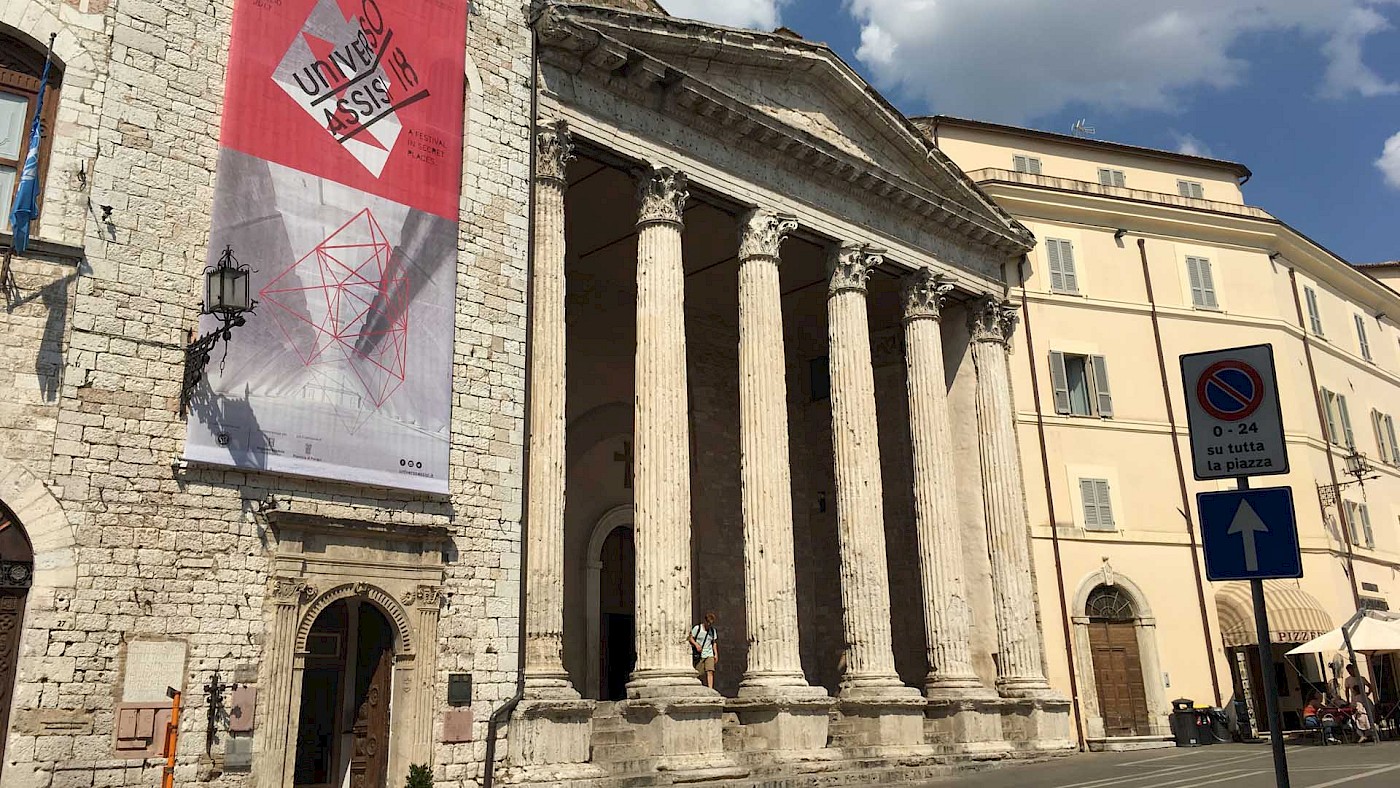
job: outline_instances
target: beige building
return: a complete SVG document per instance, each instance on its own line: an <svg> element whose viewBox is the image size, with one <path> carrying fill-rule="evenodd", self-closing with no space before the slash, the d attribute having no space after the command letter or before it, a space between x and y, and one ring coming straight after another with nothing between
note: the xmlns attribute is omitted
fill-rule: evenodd
<svg viewBox="0 0 1400 788"><path fill-rule="evenodd" d="M1305 565L1304 579L1268 583L1285 725L1296 724L1305 686L1324 682L1313 659L1283 661L1284 650L1346 620L1359 607L1400 607L1400 337L1396 263L1354 267L1266 210L1246 204L1241 190L1251 172L1240 164L948 117L918 120L935 144L1038 239L1012 283L1026 310L1013 370L1019 431L1034 540L1040 606L1053 685L1074 696L1082 733L1092 742L1164 734L1170 699L1185 697L1209 706L1244 697L1262 718L1258 653L1247 587L1204 580L1194 494L1234 486L1194 481L1187 440L1179 355L1264 342L1274 346L1291 467L1289 474L1255 479L1256 486L1292 486ZM1370 469L1359 486L1346 456L1364 454ZM1380 682L1394 698L1394 673L1378 664Z"/></svg>

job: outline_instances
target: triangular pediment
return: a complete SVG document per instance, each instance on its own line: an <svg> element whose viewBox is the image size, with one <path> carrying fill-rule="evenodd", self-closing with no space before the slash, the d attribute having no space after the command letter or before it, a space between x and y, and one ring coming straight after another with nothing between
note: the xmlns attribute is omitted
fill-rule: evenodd
<svg viewBox="0 0 1400 788"><path fill-rule="evenodd" d="M784 33L765 34L662 16L580 4L556 4L554 8L575 24L582 25L672 70L677 77L702 84L706 91L767 122L776 123L820 142L850 159L925 189L998 227L1005 235L1031 243L1029 232L990 200L918 129L827 46Z"/></svg>

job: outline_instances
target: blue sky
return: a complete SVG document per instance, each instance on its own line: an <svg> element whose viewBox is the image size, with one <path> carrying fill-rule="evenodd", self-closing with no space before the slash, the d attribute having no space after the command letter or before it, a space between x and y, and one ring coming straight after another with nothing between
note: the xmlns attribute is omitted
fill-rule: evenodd
<svg viewBox="0 0 1400 788"><path fill-rule="evenodd" d="M1231 159L1248 165L1256 174L1245 188L1246 197L1348 260L1364 263L1400 257L1400 0L874 0L660 0L673 14L758 29L784 24L810 39L825 41L909 115L945 113L1066 132L1077 118L1087 118L1101 139Z"/></svg>

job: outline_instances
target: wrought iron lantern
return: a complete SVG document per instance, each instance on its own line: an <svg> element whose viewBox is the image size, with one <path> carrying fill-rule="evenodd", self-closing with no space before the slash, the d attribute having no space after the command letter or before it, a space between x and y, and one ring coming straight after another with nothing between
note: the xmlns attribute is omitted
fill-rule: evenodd
<svg viewBox="0 0 1400 788"><path fill-rule="evenodd" d="M214 347L221 338L227 344L231 339L232 329L246 324L247 316L254 313L258 302L252 298L251 271L247 266L240 265L234 255L232 248L227 246L216 265L206 268L204 272L204 298L201 313L216 316L221 326L194 340L186 349L185 379L181 392L180 408L182 416L187 411L194 389L203 378Z"/></svg>

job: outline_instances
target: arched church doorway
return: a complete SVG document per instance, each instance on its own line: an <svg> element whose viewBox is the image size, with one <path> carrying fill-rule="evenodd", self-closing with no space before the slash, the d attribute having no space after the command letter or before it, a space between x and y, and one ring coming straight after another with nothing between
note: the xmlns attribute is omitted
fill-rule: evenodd
<svg viewBox="0 0 1400 788"><path fill-rule="evenodd" d="M300 714L296 732L294 783L297 788L339 788L348 781L349 788L387 788L395 631L394 626L375 604L363 597L351 597L333 602L316 618L306 642L306 658L302 677Z"/></svg>
<svg viewBox="0 0 1400 788"><path fill-rule="evenodd" d="M1089 641L1099 708L1107 736L1136 736L1149 734L1149 706L1145 688L1137 622L1138 614L1130 595L1117 585L1101 585L1092 591L1086 604Z"/></svg>
<svg viewBox="0 0 1400 788"><path fill-rule="evenodd" d="M0 503L0 768L3 767L4 745L8 735L8 714L13 696L18 652L26 599L31 583L34 562L32 546L21 524L8 508Z"/></svg>
<svg viewBox="0 0 1400 788"><path fill-rule="evenodd" d="M626 698L626 684L635 664L635 551L632 526L615 528L606 538L601 551L600 606L601 639L599 645L601 657L600 672L600 700L621 700Z"/></svg>

